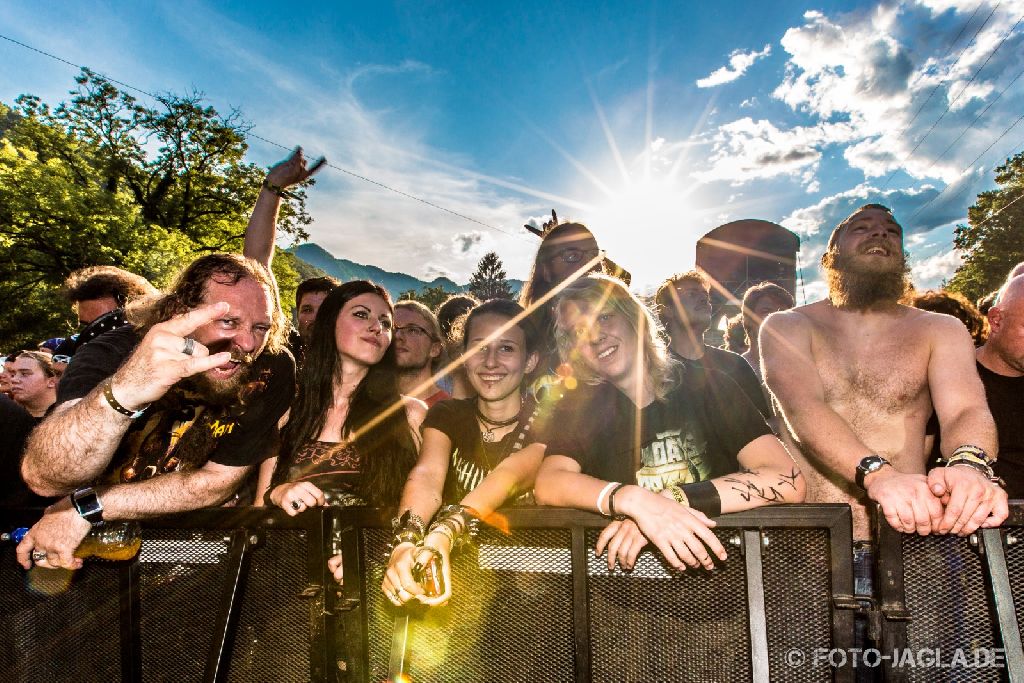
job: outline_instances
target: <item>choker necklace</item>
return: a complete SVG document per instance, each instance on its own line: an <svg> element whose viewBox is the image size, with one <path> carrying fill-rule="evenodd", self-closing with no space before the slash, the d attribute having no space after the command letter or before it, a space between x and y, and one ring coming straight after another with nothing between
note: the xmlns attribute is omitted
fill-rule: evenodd
<svg viewBox="0 0 1024 683"><path fill-rule="evenodd" d="M481 411L478 404L474 403L475 412L485 429L482 433L482 440L486 443L493 443L496 439L494 430L509 426L519 422L522 409L522 403L519 411L516 415L509 419L500 421L493 420L485 416Z"/></svg>

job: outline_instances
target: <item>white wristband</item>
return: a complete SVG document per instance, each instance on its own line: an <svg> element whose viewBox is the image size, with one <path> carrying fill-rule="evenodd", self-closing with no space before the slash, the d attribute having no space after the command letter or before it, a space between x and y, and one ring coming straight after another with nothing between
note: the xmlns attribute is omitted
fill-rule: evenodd
<svg viewBox="0 0 1024 683"><path fill-rule="evenodd" d="M597 497L596 508L601 515L607 516L611 513L603 511L602 503L604 498L608 495L609 491L618 485L618 482L609 482L602 490Z"/></svg>

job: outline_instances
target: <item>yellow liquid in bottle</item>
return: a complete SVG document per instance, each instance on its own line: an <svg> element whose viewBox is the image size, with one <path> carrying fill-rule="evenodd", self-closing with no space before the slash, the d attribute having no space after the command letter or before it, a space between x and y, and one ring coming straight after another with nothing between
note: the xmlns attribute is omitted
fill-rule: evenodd
<svg viewBox="0 0 1024 683"><path fill-rule="evenodd" d="M142 542L137 525L112 523L93 530L86 537L75 552L75 556L82 559L93 558L115 561L130 560L136 556L141 548Z"/></svg>

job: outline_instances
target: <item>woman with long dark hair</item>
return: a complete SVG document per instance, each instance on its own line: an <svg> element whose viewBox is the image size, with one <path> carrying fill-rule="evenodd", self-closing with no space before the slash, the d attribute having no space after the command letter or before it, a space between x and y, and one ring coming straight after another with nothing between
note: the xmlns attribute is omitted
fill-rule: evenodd
<svg viewBox="0 0 1024 683"><path fill-rule="evenodd" d="M538 404L523 390L527 378L537 365L538 334L522 308L512 301L493 299L470 310L461 328L465 373L476 397L445 401L432 406L423 424L423 443L417 463L408 477L400 503L405 525L400 530L381 589L396 606L415 598L430 605L445 603L451 595L449 556L454 542L466 534L473 518L486 518L502 504L529 492L543 455L543 447L531 442ZM434 570L444 577L442 592L428 596L414 566L424 567L434 561ZM432 518L437 518L423 537L424 521Z"/></svg>
<svg viewBox="0 0 1024 683"><path fill-rule="evenodd" d="M299 391L283 430L280 456L261 469L262 492L270 471L274 473L264 499L294 515L310 507L328 505L359 505L390 506L399 498L403 484L417 457L419 424L426 412L422 402L400 396L392 348L393 306L387 291L372 282L361 280L341 284L328 295L319 309L299 379ZM340 580L340 554L328 562L331 569Z"/></svg>

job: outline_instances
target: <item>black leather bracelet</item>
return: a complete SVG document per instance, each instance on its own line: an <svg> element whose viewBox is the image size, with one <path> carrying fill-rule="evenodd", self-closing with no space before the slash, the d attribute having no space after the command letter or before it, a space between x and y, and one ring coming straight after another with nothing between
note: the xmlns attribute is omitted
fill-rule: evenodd
<svg viewBox="0 0 1024 683"><path fill-rule="evenodd" d="M623 517L616 512L614 502L614 498L617 492L618 492L627 485L624 483L618 483L610 492L608 496L608 504L609 514L614 520Z"/></svg>
<svg viewBox="0 0 1024 683"><path fill-rule="evenodd" d="M262 187L281 198L298 199L300 198L295 194L286 190L282 187L270 182L269 180L265 179L262 184Z"/></svg>
<svg viewBox="0 0 1024 683"><path fill-rule="evenodd" d="M721 497L713 483L709 480L685 485L681 487L689 502L689 506L694 509L698 510L710 517L718 517L721 513Z"/></svg>

